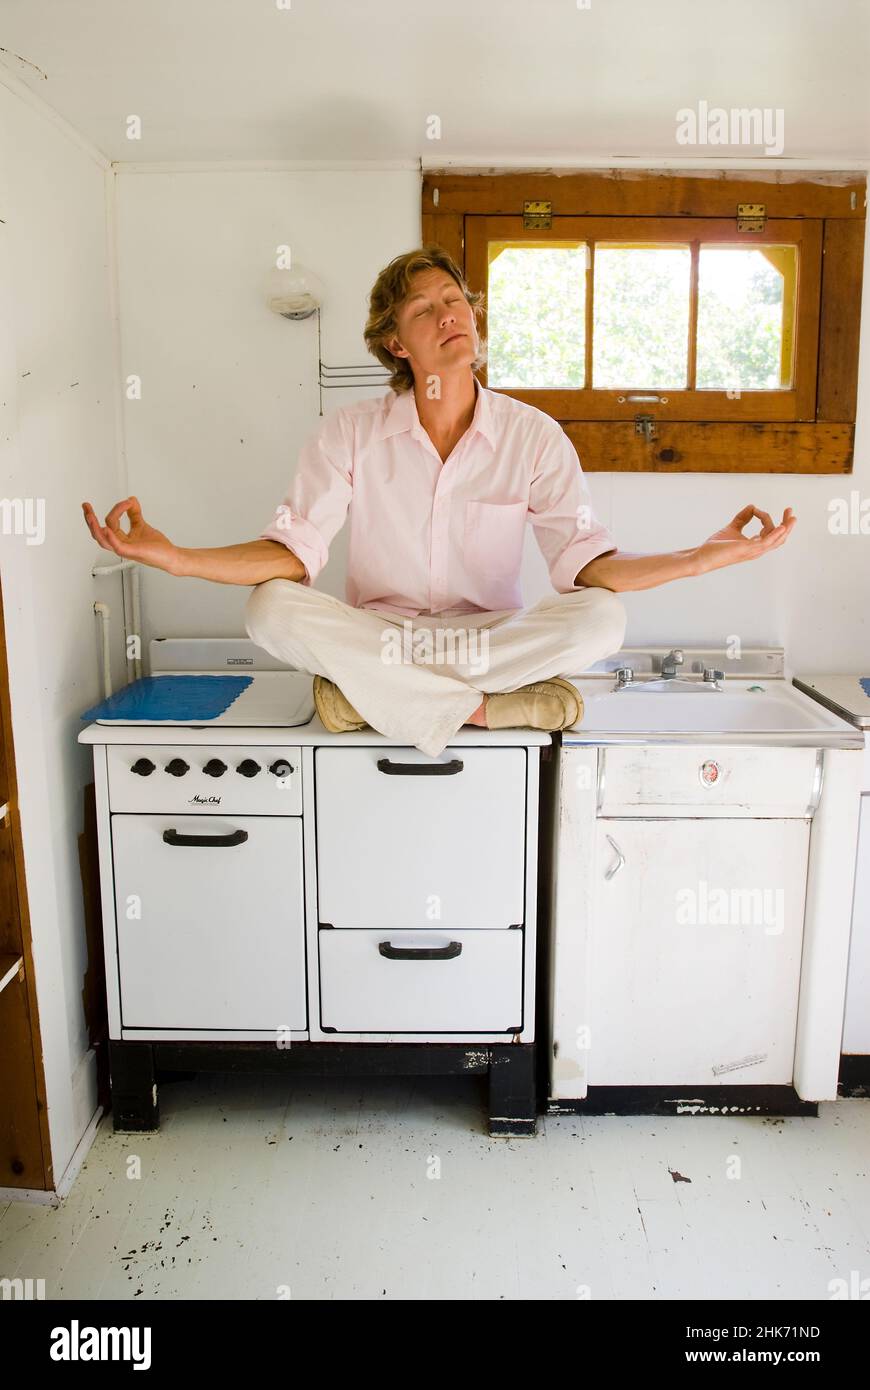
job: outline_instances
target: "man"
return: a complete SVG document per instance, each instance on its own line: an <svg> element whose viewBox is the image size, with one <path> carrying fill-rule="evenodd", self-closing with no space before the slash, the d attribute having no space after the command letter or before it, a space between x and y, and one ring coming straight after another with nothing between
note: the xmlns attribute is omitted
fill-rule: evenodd
<svg viewBox="0 0 870 1390"><path fill-rule="evenodd" d="M784 543L797 520L788 507L779 526L751 504L700 546L665 554L623 554L593 514L576 454L558 423L534 407L481 387L473 373L483 360L477 324L481 295L470 292L458 266L444 249L432 244L398 256L377 276L364 340L392 375L386 396L346 406L328 415L302 448L296 476L270 524L255 541L214 549L181 549L145 522L135 496L117 503L101 527L90 503L81 504L92 535L106 549L178 575L256 586L245 608L250 638L290 665L313 675L315 705L325 727L335 733L370 726L436 757L465 722L482 727L565 728L582 717L582 697L565 677L620 649L627 619L617 592L644 589L761 556ZM519 573L526 520L532 524L556 593L526 611L522 607ZM352 516L345 602L312 588L350 506ZM763 527L754 538L742 533L755 516ZM119 527L124 513L130 518L129 534Z"/></svg>

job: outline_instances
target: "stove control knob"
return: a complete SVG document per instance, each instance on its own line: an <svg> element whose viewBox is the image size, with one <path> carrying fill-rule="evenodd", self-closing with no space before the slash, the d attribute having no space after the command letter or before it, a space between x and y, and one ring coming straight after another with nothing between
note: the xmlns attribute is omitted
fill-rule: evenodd
<svg viewBox="0 0 870 1390"><path fill-rule="evenodd" d="M183 776L189 770L189 766L186 762L179 758L174 758L166 765L165 770L167 773L176 777Z"/></svg>
<svg viewBox="0 0 870 1390"><path fill-rule="evenodd" d="M140 756L131 767L131 771L136 774L142 776L149 776L154 771L156 766L153 762L146 758Z"/></svg>
<svg viewBox="0 0 870 1390"><path fill-rule="evenodd" d="M256 776L261 769L258 763L251 759L244 759L237 767L237 772L248 778Z"/></svg>
<svg viewBox="0 0 870 1390"><path fill-rule="evenodd" d="M205 774L215 778L223 775L227 769L227 765L217 758L212 758L204 765L203 770Z"/></svg>
<svg viewBox="0 0 870 1390"><path fill-rule="evenodd" d="M269 766L268 771L272 774L279 778L285 778L291 775L295 769L286 761L280 759Z"/></svg>

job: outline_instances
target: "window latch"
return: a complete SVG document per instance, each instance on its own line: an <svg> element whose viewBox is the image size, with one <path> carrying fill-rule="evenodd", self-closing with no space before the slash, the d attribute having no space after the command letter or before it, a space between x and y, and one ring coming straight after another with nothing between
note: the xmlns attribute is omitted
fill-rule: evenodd
<svg viewBox="0 0 870 1390"><path fill-rule="evenodd" d="M656 439L656 423L654 417L650 415L639 414L635 416L635 434L643 436L648 443Z"/></svg>

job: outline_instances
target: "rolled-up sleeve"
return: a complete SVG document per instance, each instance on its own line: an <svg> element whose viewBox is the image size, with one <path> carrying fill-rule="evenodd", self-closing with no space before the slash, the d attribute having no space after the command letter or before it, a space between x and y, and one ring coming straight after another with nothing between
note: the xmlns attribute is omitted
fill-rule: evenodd
<svg viewBox="0 0 870 1390"><path fill-rule="evenodd" d="M277 541L293 552L305 566L306 574L300 582L311 585L326 563L330 542L343 525L352 496L353 444L352 427L341 409L325 417L318 429L306 440L300 451L296 473L283 500L277 507L272 520L257 538Z"/></svg>
<svg viewBox="0 0 870 1390"><path fill-rule="evenodd" d="M553 421L553 429L547 428L536 462L529 497L529 515L539 547L547 564L551 582L556 592L565 593L585 587L574 582L579 571L597 556L617 548L612 535L595 517L581 467L575 449L559 425Z"/></svg>

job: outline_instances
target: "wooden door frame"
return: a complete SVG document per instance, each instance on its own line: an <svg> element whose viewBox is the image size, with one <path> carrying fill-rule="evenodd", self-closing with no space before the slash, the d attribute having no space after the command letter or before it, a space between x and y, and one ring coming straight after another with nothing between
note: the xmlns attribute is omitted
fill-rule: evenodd
<svg viewBox="0 0 870 1390"><path fill-rule="evenodd" d="M35 1098L38 1123L39 1152L25 1152L21 1183L15 1183L15 1172L0 1178L0 1186L49 1191L54 1189L47 1097L32 945L32 937L26 886L26 871L19 812L2 588L0 583L0 751L0 772L7 809L0 831L6 842L0 861L0 872L6 880L5 888L19 921L3 925L4 934L19 935L18 949L23 960L17 978L3 991L19 990L18 999L11 1002L16 1034L10 1047L12 1066L6 1094L14 1126L16 1107L32 1104Z"/></svg>

